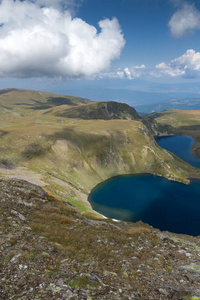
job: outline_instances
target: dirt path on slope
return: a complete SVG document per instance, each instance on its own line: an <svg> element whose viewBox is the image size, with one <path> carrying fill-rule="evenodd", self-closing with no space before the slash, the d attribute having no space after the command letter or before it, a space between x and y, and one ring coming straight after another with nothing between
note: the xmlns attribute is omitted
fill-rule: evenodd
<svg viewBox="0 0 200 300"><path fill-rule="evenodd" d="M43 182L42 175L41 175L32 171L27 169L24 167L19 166L11 168L8 168L1 164L0 165L0 177L7 178L15 178L25 180L29 182L43 187L48 185L44 181Z"/></svg>

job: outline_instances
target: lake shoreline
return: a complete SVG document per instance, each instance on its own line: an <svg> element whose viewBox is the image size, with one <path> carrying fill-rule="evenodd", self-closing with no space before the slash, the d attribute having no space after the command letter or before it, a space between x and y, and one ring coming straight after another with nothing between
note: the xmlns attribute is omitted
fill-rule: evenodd
<svg viewBox="0 0 200 300"><path fill-rule="evenodd" d="M180 234L186 234L196 236L200 234L198 230L200 226L199 216L200 214L200 202L197 200L200 199L200 180L194 177L189 177L190 184L186 185L181 182L175 181L157 174L139 173L140 174L122 175L118 175L106 180L95 187L88 196L88 200L91 204L94 210L109 218L118 220L134 222L141 221L162 231L168 231ZM187 142L191 142L191 137L186 138ZM130 200L128 200L128 193L130 193ZM189 218L190 222L187 224L187 220ZM180 139L185 139L182 135ZM101 198L93 198L97 196ZM95 199L99 199L97 203ZM193 205L196 209L192 209Z"/></svg>

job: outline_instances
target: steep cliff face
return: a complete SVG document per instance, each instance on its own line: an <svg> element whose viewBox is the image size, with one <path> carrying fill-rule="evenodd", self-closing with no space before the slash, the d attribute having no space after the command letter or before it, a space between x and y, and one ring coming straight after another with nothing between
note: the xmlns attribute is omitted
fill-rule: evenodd
<svg viewBox="0 0 200 300"><path fill-rule="evenodd" d="M143 124L147 127L153 136L163 136L174 135L175 133L175 128L173 126L169 125L162 124L158 122L151 116L146 116L142 118L142 120Z"/></svg>
<svg viewBox="0 0 200 300"><path fill-rule="evenodd" d="M109 102L95 102L89 103L85 105L78 106L64 110L64 111L57 114L59 116L71 118L77 118L89 120L96 119L101 119L105 120L118 119L137 120L141 120L135 109L124 103L120 103L112 101Z"/></svg>

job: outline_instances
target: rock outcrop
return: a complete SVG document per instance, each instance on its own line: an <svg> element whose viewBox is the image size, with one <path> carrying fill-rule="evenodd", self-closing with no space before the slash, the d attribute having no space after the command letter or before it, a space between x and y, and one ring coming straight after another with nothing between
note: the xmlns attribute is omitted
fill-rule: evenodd
<svg viewBox="0 0 200 300"><path fill-rule="evenodd" d="M165 125L161 124L154 119L154 118L149 115L142 118L142 120L143 124L147 127L153 136L164 136L173 135L175 134L175 130L173 126L169 125Z"/></svg>

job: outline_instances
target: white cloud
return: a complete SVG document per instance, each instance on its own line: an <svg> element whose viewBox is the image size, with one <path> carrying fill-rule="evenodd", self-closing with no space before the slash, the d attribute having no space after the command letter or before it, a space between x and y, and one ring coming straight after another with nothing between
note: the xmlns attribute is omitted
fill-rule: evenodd
<svg viewBox="0 0 200 300"><path fill-rule="evenodd" d="M128 79L132 79L139 78L146 75L148 72L148 67L144 66L146 65L140 65L142 66L137 66L127 67L123 69L119 69L108 72L101 73L100 78L118 78L123 79L127 78Z"/></svg>
<svg viewBox="0 0 200 300"><path fill-rule="evenodd" d="M174 13L170 20L168 24L169 27L172 35L177 38L185 34L186 33L191 32L197 29L200 29L200 11L198 11L194 5L195 4L190 4L184 1L180 8Z"/></svg>
<svg viewBox="0 0 200 300"><path fill-rule="evenodd" d="M173 60L168 64L167 64L163 62L156 66L156 68L158 76L164 76L177 77L179 76L187 78L196 78L200 77L200 52L196 52L192 49L189 49L181 56Z"/></svg>
<svg viewBox="0 0 200 300"><path fill-rule="evenodd" d="M173 60L171 63L172 68L179 68L179 69L185 77L189 78L200 77L200 52L196 52L192 49L188 49L190 50L187 50L185 54L184 54L180 57Z"/></svg>
<svg viewBox="0 0 200 300"><path fill-rule="evenodd" d="M171 64L167 64L164 62L161 63L157 65L156 66L156 72L154 72L155 76L158 77L166 76L173 77L181 76L185 74L184 70L180 70L179 66L178 65L176 66L172 66Z"/></svg>
<svg viewBox="0 0 200 300"><path fill-rule="evenodd" d="M124 69L124 72L127 78L130 79L138 78L146 74L147 68L145 65L140 65L142 66L134 66L130 68L128 68L128 67Z"/></svg>
<svg viewBox="0 0 200 300"><path fill-rule="evenodd" d="M196 52L192 49L189 49L181 56L173 60L169 63L162 62L155 66L151 67L143 65L139 66L128 67L107 73L106 73L101 77L118 78L125 79L123 78L132 79L144 77L173 77L196 78L200 78L200 52Z"/></svg>
<svg viewBox="0 0 200 300"><path fill-rule="evenodd" d="M78 18L72 18L68 10L62 11L60 8L63 2L72 5L74 1L35 0L31 1L7 0L2 0L0 4L0 22L2 25L0 28L0 77L15 77L66 76L70 77L89 76L95 75L108 69L112 61L118 59L125 44L125 41L119 24L116 18L111 20L107 19L99 21L100 33L97 33L97 29ZM47 7L47 2L52 5Z"/></svg>

